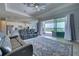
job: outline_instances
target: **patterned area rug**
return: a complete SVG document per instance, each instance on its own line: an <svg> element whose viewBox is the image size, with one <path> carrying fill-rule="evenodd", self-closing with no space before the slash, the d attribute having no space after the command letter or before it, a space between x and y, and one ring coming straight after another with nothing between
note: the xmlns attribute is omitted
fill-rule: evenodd
<svg viewBox="0 0 79 59"><path fill-rule="evenodd" d="M71 56L72 54L72 45L64 43L63 43L53 40L43 37L36 37L38 38L27 39L29 40L24 40L24 42L28 44L32 44L33 46L33 51L34 55L41 56Z"/></svg>

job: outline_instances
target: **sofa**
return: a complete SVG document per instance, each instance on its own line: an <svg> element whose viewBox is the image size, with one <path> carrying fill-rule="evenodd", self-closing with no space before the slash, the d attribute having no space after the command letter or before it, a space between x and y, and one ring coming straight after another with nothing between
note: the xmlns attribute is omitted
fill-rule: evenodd
<svg viewBox="0 0 79 59"><path fill-rule="evenodd" d="M9 37L4 34L5 33L0 32L0 56L32 56L33 54L33 46L30 44L26 44L20 47L15 49L16 50L12 50L12 47Z"/></svg>
<svg viewBox="0 0 79 59"><path fill-rule="evenodd" d="M38 33L34 31L36 30L34 29L21 29L20 31L19 29L19 34L22 40L23 39L24 40L36 37L38 36Z"/></svg>
<svg viewBox="0 0 79 59"><path fill-rule="evenodd" d="M12 51L12 48L9 37L4 34L5 33L0 32L0 55L4 55Z"/></svg>
<svg viewBox="0 0 79 59"><path fill-rule="evenodd" d="M18 48L7 54L5 55L8 56L32 56L33 54L33 46L31 44L27 44L27 45L22 46Z"/></svg>
<svg viewBox="0 0 79 59"><path fill-rule="evenodd" d="M58 37L63 38L64 36L64 32L56 32L52 31L52 36L54 37Z"/></svg>

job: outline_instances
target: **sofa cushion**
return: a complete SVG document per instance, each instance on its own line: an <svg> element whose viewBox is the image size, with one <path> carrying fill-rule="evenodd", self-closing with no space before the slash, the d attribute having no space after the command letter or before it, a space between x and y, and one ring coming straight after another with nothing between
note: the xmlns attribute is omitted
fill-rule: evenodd
<svg viewBox="0 0 79 59"><path fill-rule="evenodd" d="M2 51L3 56L5 52L6 55L6 53L11 52L12 48L11 43L9 37L4 34L5 33L0 32L0 48Z"/></svg>
<svg viewBox="0 0 79 59"><path fill-rule="evenodd" d="M0 48L0 56L2 56L2 52Z"/></svg>
<svg viewBox="0 0 79 59"><path fill-rule="evenodd" d="M9 47L8 47L0 47L1 51L3 56L12 51L11 50Z"/></svg>

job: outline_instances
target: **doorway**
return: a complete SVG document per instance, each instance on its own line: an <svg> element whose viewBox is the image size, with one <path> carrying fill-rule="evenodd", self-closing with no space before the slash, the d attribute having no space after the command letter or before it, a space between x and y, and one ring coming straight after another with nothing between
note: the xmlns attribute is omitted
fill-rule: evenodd
<svg viewBox="0 0 79 59"><path fill-rule="evenodd" d="M66 17L62 17L62 18L53 19L45 21L43 21L43 23L44 29L43 27L44 31L44 34L47 36L51 36L60 38L64 38L65 30L65 23Z"/></svg>

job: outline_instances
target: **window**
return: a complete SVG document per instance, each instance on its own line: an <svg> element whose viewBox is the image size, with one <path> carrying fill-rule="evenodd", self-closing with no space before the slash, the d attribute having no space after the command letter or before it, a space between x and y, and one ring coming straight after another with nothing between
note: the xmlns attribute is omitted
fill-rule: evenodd
<svg viewBox="0 0 79 59"><path fill-rule="evenodd" d="M54 24L52 20L51 21L45 22L44 26L45 24L45 33L52 33L53 30L54 32Z"/></svg>
<svg viewBox="0 0 79 59"><path fill-rule="evenodd" d="M58 19L56 25L57 23L57 32L64 32L65 26L65 18L62 18Z"/></svg>
<svg viewBox="0 0 79 59"><path fill-rule="evenodd" d="M64 17L62 18L55 19L49 20L44 22L44 32L47 33L56 33L56 35L60 36L60 34L63 38L64 37L65 27L65 21L66 17Z"/></svg>

